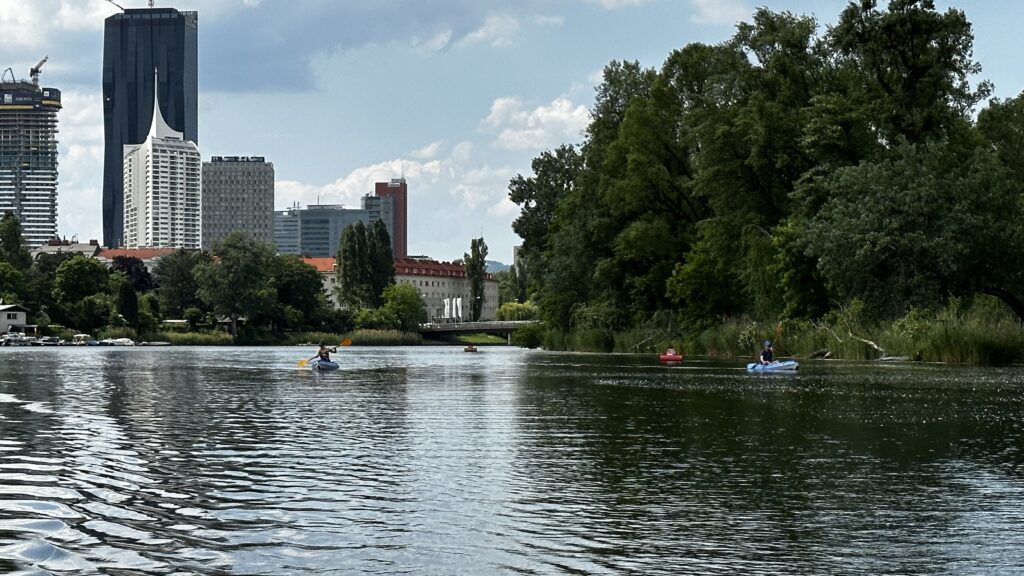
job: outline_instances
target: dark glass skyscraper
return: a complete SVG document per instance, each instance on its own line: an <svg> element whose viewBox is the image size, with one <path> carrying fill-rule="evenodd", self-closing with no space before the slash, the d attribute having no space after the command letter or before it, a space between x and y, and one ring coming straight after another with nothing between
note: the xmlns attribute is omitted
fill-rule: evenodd
<svg viewBox="0 0 1024 576"><path fill-rule="evenodd" d="M102 200L104 245L115 247L123 245L123 164L124 146L143 143L152 124L155 76L159 78L159 101L165 121L172 129L182 132L185 139L198 144L197 102L198 98L198 16L196 12L180 12L171 8L129 9L105 19L103 70L103 84L105 136L104 176Z"/></svg>

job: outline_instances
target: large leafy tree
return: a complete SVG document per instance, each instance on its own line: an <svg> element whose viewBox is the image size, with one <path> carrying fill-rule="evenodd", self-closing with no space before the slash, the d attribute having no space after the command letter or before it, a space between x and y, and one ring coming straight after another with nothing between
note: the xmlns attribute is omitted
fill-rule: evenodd
<svg viewBox="0 0 1024 576"><path fill-rule="evenodd" d="M417 330L419 324L427 320L425 306L419 292L414 286L407 284L393 284L384 289L383 296L383 310L390 316L396 318L401 330L412 332Z"/></svg>
<svg viewBox="0 0 1024 576"><path fill-rule="evenodd" d="M294 317L297 321L298 326L312 327L317 321L323 306L322 297L324 293L320 273L312 266L304 262L300 257L293 255L279 255L273 258L271 265L272 283L276 291L279 311L279 321Z"/></svg>
<svg viewBox="0 0 1024 576"><path fill-rule="evenodd" d="M107 267L95 260L77 254L63 262L56 269L52 293L56 301L65 306L73 305L92 295L106 292L109 287L110 274Z"/></svg>
<svg viewBox="0 0 1024 576"><path fill-rule="evenodd" d="M133 256L117 256L113 259L110 270L123 273L134 289L138 293L142 293L147 292L154 287L154 281L152 276L142 260Z"/></svg>
<svg viewBox="0 0 1024 576"><path fill-rule="evenodd" d="M472 309L472 321L478 321L482 314L482 310L486 299L484 285L486 274L486 257L489 251L482 237L471 240L470 252L464 255L464 264L468 281L470 285L470 302Z"/></svg>
<svg viewBox="0 0 1024 576"><path fill-rule="evenodd" d="M274 257L273 249L267 244L257 241L245 232L237 231L231 233L213 247L214 260L197 265L194 270L199 296L214 312L230 319L233 336L238 334L237 322L240 317L246 317L249 327L257 326L272 313L277 296L272 280L272 261Z"/></svg>
<svg viewBox="0 0 1024 576"><path fill-rule="evenodd" d="M20 223L16 216L10 211L6 211L0 221L0 262L5 262L23 272L28 270L32 263L31 255L24 245Z"/></svg>
<svg viewBox="0 0 1024 576"><path fill-rule="evenodd" d="M8 304L15 303L20 301L20 294L24 287L24 274L19 270L7 262L0 261L0 301Z"/></svg>
<svg viewBox="0 0 1024 576"><path fill-rule="evenodd" d="M184 311L192 307L205 308L198 294L199 288L194 272L198 265L212 263L209 253L180 249L162 257L157 263L154 269L155 282L158 286L160 306L163 316L179 319L184 318Z"/></svg>
<svg viewBox="0 0 1024 576"><path fill-rule="evenodd" d="M903 145L884 161L840 169L828 180L832 198L809 225L809 252L818 259L820 271L841 302L859 298L876 317L892 317L912 307L926 308L941 305L948 297L968 295L980 291L996 294L1021 313L1020 272L1024 243L1024 211L1021 204L1021 185L1012 179L991 150L979 149L962 152L943 144Z"/></svg>

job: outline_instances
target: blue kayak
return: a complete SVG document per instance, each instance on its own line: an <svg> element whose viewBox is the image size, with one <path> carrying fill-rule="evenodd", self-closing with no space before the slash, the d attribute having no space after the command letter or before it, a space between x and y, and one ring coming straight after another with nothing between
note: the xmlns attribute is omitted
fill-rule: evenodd
<svg viewBox="0 0 1024 576"><path fill-rule="evenodd" d="M325 371L330 371L337 370L341 367L339 364L331 361L320 359L316 359L310 362L310 366L312 370Z"/></svg>
<svg viewBox="0 0 1024 576"><path fill-rule="evenodd" d="M784 360L765 365L758 363L751 363L747 364L747 371L754 373L789 372L796 371L799 367L799 363L794 360Z"/></svg>

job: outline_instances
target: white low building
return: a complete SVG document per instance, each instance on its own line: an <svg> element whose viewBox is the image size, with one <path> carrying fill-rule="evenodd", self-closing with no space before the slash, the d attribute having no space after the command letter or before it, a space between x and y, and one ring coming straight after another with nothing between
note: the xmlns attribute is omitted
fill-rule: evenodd
<svg viewBox="0 0 1024 576"><path fill-rule="evenodd" d="M0 334L11 332L12 326L18 332L24 331L27 321L27 317L28 309L22 306L9 304L7 305L0 304Z"/></svg>
<svg viewBox="0 0 1024 576"><path fill-rule="evenodd" d="M412 285L423 298L429 322L438 323L468 321L472 319L472 310L470 285L463 264L436 261L424 258L395 258L394 263L396 283ZM335 258L303 258L306 263L315 267L321 275L323 287L334 307L339 307L337 291L338 282ZM486 274L484 285L484 299L480 321L495 320L498 307L499 288L498 283L491 274Z"/></svg>

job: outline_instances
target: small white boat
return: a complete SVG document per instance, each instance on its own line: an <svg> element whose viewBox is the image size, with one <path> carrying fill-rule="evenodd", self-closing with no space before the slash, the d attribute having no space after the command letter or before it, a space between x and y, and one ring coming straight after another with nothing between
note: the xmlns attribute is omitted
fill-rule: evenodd
<svg viewBox="0 0 1024 576"><path fill-rule="evenodd" d="M100 341L100 345L119 346L135 346L135 342L128 338L123 338L109 339L110 338Z"/></svg>

